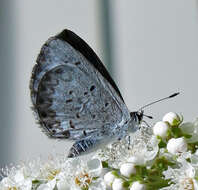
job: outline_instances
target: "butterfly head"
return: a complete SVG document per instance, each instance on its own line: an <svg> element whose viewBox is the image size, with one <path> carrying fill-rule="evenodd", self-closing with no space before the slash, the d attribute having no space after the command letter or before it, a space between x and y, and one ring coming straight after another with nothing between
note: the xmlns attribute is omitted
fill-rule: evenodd
<svg viewBox="0 0 198 190"><path fill-rule="evenodd" d="M142 109L141 111L137 111L133 112L130 113L131 119L132 121L138 124L141 124L142 120L143 120L144 112Z"/></svg>

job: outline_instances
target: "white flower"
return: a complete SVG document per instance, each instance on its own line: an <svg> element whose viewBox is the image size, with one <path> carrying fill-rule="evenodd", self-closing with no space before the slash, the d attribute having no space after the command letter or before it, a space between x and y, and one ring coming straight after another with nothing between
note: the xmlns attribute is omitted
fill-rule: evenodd
<svg viewBox="0 0 198 190"><path fill-rule="evenodd" d="M172 186L171 184L172 189L187 190L198 190L198 184L196 178L195 180L196 175L196 171L194 167L193 167L191 163L187 162L185 158L180 157L176 160L180 163L180 167L178 168L174 168L168 167L168 170L164 171L163 174L165 177L165 179L171 180Z"/></svg>
<svg viewBox="0 0 198 190"><path fill-rule="evenodd" d="M183 178L185 179L181 179L179 183L179 190L198 190L198 184L196 180L191 178Z"/></svg>
<svg viewBox="0 0 198 190"><path fill-rule="evenodd" d="M106 173L104 176L104 180L107 186L110 187L111 187L113 183L116 178L116 176L111 172L113 171Z"/></svg>
<svg viewBox="0 0 198 190"><path fill-rule="evenodd" d="M24 168L22 168L18 170L17 171L14 167L13 170L10 174L9 177L7 177L3 178L1 182L0 183L0 189L4 190L11 189L30 190L31 190L32 186L32 180L28 177L24 175Z"/></svg>
<svg viewBox="0 0 198 190"><path fill-rule="evenodd" d="M76 159L71 159L71 166L65 168L65 177L67 182L69 179L69 183L72 190L75 189L87 189L91 190L94 189L94 190L98 188L99 189L105 189L105 186L103 178L99 177L100 170L101 168L101 162L97 159L89 160L88 162L84 162L81 158L74 158Z"/></svg>
<svg viewBox="0 0 198 190"><path fill-rule="evenodd" d="M113 183L112 185L112 189L115 190L125 190L124 183L124 181L120 178L116 178Z"/></svg>
<svg viewBox="0 0 198 190"><path fill-rule="evenodd" d="M173 138L169 140L167 144L167 148L168 152L172 153L173 154L179 153L187 151L187 145L186 140L182 137L180 138Z"/></svg>
<svg viewBox="0 0 198 190"><path fill-rule="evenodd" d="M159 148L158 143L159 143L157 138L153 135L152 130L150 127L145 126L142 124L139 130L134 133L130 134L131 139L130 143L130 147L128 143L128 138L126 139L123 138L121 141L117 141L99 150L98 149L97 156L103 161L107 161L109 166L118 169L120 168L121 164L128 162L128 159L133 156L140 158L142 158L141 161L140 165L145 164L145 163L153 160L156 156L158 152Z"/></svg>
<svg viewBox="0 0 198 190"><path fill-rule="evenodd" d="M133 181L132 187L131 185L130 190L146 190L146 186L145 185L140 183L139 181L135 181L134 183Z"/></svg>
<svg viewBox="0 0 198 190"><path fill-rule="evenodd" d="M180 127L183 132L192 136L193 137L188 138L187 141L187 142L192 143L197 142L198 140L198 118L193 122L189 122L183 123Z"/></svg>
<svg viewBox="0 0 198 190"><path fill-rule="evenodd" d="M2 181L0 181L0 189L3 190L14 189L19 190L55 190L53 189L62 190L76 190L89 188L89 190L105 189L105 185L104 182L103 177L99 177L102 169L102 165L100 160L96 159L91 159L87 162L82 160L78 158L72 159L68 159L63 156L61 157L57 155L55 156L51 156L49 160L45 162L41 162L41 160L34 161L23 165L18 165L16 169L14 167L7 169L5 168L2 173L2 176L8 176L4 177Z"/></svg>
<svg viewBox="0 0 198 190"><path fill-rule="evenodd" d="M157 136L159 136L163 138L167 137L169 126L166 122L160 121L156 123L153 128L153 134Z"/></svg>
<svg viewBox="0 0 198 190"><path fill-rule="evenodd" d="M162 120L165 122L167 122L172 126L176 126L181 123L181 118L178 116L179 115L173 112L168 112L170 113L165 114Z"/></svg>
<svg viewBox="0 0 198 190"><path fill-rule="evenodd" d="M120 169L120 173L124 176L129 178L131 175L136 173L136 169L134 164L132 163L125 163L121 165Z"/></svg>

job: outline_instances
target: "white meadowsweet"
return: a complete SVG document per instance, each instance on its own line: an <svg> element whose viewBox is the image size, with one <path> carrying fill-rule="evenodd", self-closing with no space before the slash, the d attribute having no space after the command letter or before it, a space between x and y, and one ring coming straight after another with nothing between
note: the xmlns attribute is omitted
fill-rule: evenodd
<svg viewBox="0 0 198 190"><path fill-rule="evenodd" d="M89 188L89 190L95 190L104 189L105 185L102 178L99 177L102 169L102 163L97 159L91 159L87 161L84 161L80 159L68 159L63 156L62 157L58 156L55 156L50 158L47 162L35 161L37 162L31 162L25 165L20 165L16 168L11 169L3 175L9 177L4 177L0 184L0 190L8 190L12 189L21 190L55 190L53 189L62 190L72 190L83 189Z"/></svg>
<svg viewBox="0 0 198 190"><path fill-rule="evenodd" d="M116 178L113 183L112 185L112 189L115 190L126 190L126 188L124 186L124 180L120 178Z"/></svg>
<svg viewBox="0 0 198 190"><path fill-rule="evenodd" d="M146 185L142 184L138 181L134 181L136 182L133 182L132 187L131 185L130 190L146 190Z"/></svg>
<svg viewBox="0 0 198 190"><path fill-rule="evenodd" d="M24 175L24 172L22 167L20 170L13 170L12 173L10 173L9 177L7 177L3 178L1 182L0 183L0 189L3 190L15 189L26 190L31 190L32 186L32 181L29 177Z"/></svg>
<svg viewBox="0 0 198 190"><path fill-rule="evenodd" d="M104 175L104 179L105 183L107 186L107 187L111 187L113 183L116 178L116 177L111 170L110 172L108 172Z"/></svg>
<svg viewBox="0 0 198 190"><path fill-rule="evenodd" d="M160 121L156 123L153 128L153 134L157 136L161 136L159 137L163 138L167 137L169 128L169 126L166 122L162 121Z"/></svg>
<svg viewBox="0 0 198 190"><path fill-rule="evenodd" d="M73 160L72 167L68 170L67 168L67 174L69 173L70 186L71 190L76 189L90 189L88 190L97 189L103 189L105 188L105 184L103 178L99 178L99 174L101 173L102 167L101 161L95 158L92 160L87 161L89 162L84 162L79 158Z"/></svg>
<svg viewBox="0 0 198 190"><path fill-rule="evenodd" d="M198 190L198 119L194 122L190 122L181 124L183 118L179 121L176 114L171 112L164 116L163 121L157 122L153 128L141 125L139 130L129 136L131 140L129 145L128 136L120 141L114 142L98 151L93 157L88 156L86 160L81 157L69 159L64 155L60 156L58 155L52 156L46 161L37 160L20 164L15 167L4 168L2 173L0 170L0 190L101 190L105 189L112 190L146 190L149 186L149 189L170 190ZM177 120L177 125L175 120ZM159 136L161 137L159 141Z"/></svg>
<svg viewBox="0 0 198 190"><path fill-rule="evenodd" d="M165 177L165 179L171 180L172 184L170 189L188 190L198 190L198 182L196 179L196 173L197 173L196 169L198 169L198 168L194 168L191 163L187 162L185 158L180 157L177 159L180 164L180 167L174 168L168 167L168 170L164 171L163 173ZM165 188L168 189L170 188Z"/></svg>
<svg viewBox="0 0 198 190"><path fill-rule="evenodd" d="M193 143L198 141L198 118L193 122L187 122L183 123L180 127L183 132L190 135L192 136L186 140L188 141L186 142Z"/></svg>
<svg viewBox="0 0 198 190"><path fill-rule="evenodd" d="M157 154L159 149L158 144L158 140L152 133L152 129L146 126L146 127L142 125L140 129L133 134L131 134L131 140L130 147L126 138L120 141L115 142L97 151L96 156L103 161L107 161L109 165L111 167L119 169L122 164L127 162L131 162L132 161L127 161L132 157L138 157L140 162L138 164L142 165L154 159Z"/></svg>
<svg viewBox="0 0 198 190"><path fill-rule="evenodd" d="M181 124L181 119L178 114L177 114L173 112L168 112L170 113L165 114L162 120L165 122L167 122L172 126L177 126L180 122Z"/></svg>
<svg viewBox="0 0 198 190"><path fill-rule="evenodd" d="M136 169L134 164L132 163L125 163L121 165L120 169L120 173L124 176L129 178L132 174L136 174Z"/></svg>
<svg viewBox="0 0 198 190"><path fill-rule="evenodd" d="M182 137L180 138L172 138L168 141L167 146L168 153L169 151L171 154L175 154L183 152L186 152L187 150L187 145L186 140Z"/></svg>

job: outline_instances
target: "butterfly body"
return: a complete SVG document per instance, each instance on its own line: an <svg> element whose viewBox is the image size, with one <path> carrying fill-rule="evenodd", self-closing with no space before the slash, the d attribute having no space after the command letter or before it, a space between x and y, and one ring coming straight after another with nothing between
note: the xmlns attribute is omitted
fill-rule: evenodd
<svg viewBox="0 0 198 190"><path fill-rule="evenodd" d="M37 63L33 69L32 76L30 84L31 96L33 107L39 122L42 129L49 137L54 138L74 140L75 142L69 153L69 157L75 157L96 147L102 144L105 144L115 139L121 139L127 135L131 129L135 131L139 122L132 118L128 109L125 104L121 95L116 85L99 59L92 49L79 37L69 30L64 30L63 32L56 36L49 39L43 46L37 59Z"/></svg>

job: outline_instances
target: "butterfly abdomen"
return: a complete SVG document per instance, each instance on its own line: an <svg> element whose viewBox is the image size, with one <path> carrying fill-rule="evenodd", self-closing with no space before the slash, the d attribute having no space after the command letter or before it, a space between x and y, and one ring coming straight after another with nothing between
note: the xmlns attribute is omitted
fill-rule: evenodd
<svg viewBox="0 0 198 190"><path fill-rule="evenodd" d="M83 153L87 151L89 149L93 148L96 144L96 139L92 138L85 138L87 139L83 139L75 142L71 148L69 152L68 157L70 158L78 156Z"/></svg>

